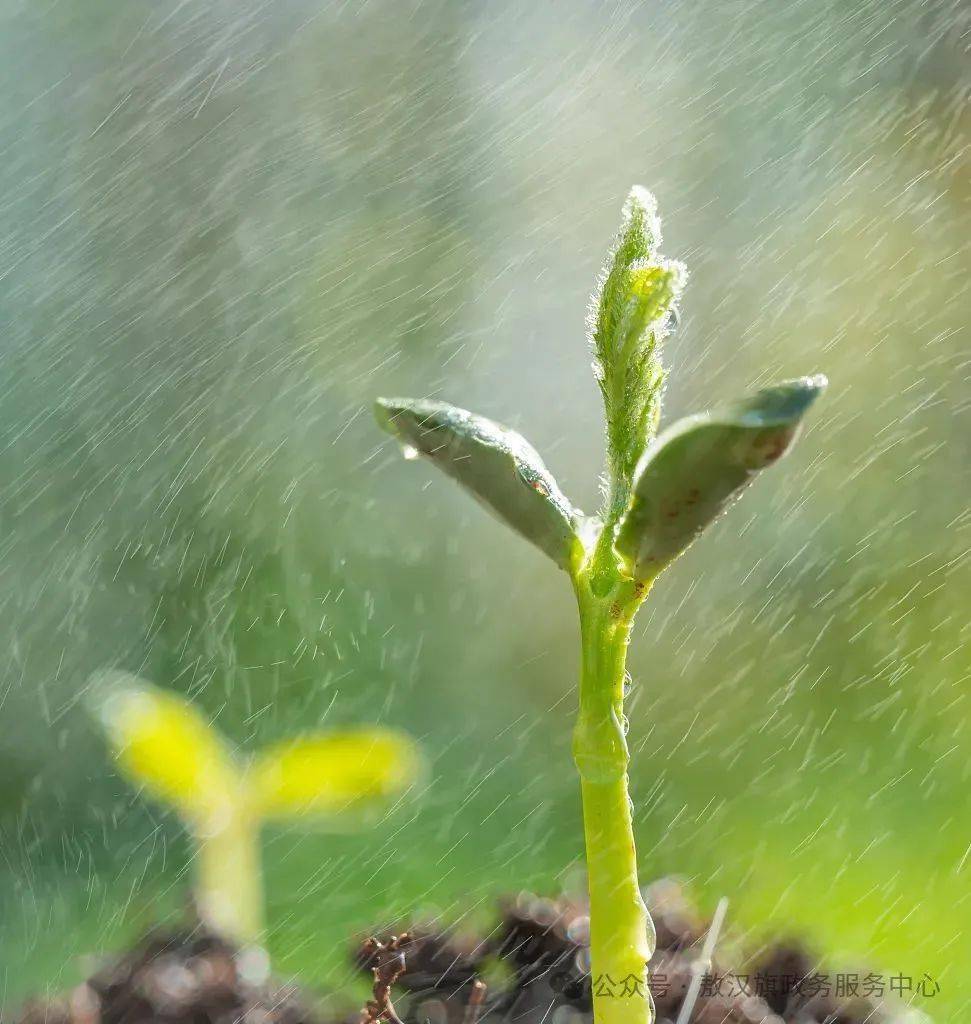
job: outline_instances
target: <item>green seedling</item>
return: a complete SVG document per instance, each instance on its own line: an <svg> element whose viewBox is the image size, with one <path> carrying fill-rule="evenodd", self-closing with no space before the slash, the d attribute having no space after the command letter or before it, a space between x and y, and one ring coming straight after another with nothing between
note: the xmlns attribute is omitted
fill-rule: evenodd
<svg viewBox="0 0 971 1024"><path fill-rule="evenodd" d="M600 514L586 517L565 497L538 454L520 435L485 418L439 401L387 398L376 402L378 423L398 439L409 457L424 456L460 483L499 518L539 548L570 575L578 604L581 636L581 671L573 753L581 784L590 905L592 974L625 983L626 999L594 994L596 1024L645 1024L652 1016L646 965L654 950L653 928L639 890L627 772L629 761L624 705L627 650L634 617L656 578L727 508L758 473L781 457L795 440L805 412L827 384L822 375L787 381L679 421L656 437L665 375L660 356L686 278L682 264L659 257L660 228L654 198L642 188L633 188L624 207L623 222L592 301L588 326L606 418L606 465Z"/></svg>
<svg viewBox="0 0 971 1024"><path fill-rule="evenodd" d="M243 946L257 945L264 928L259 836L262 824L277 819L344 827L372 819L417 780L423 763L415 743L403 734L379 727L306 734L267 748L252 758L240 757L186 699L130 676L116 674L97 689L97 711L119 767L128 777L178 814L195 840L195 897L200 918L216 931Z"/></svg>

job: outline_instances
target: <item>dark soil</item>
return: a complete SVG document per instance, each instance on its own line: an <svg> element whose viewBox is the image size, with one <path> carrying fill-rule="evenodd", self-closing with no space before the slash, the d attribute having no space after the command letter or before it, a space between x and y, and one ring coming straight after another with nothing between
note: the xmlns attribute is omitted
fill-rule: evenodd
<svg viewBox="0 0 971 1024"><path fill-rule="evenodd" d="M112 960L62 1000L28 1003L19 1018L20 1024L232 1024L238 1020L250 1024L321 1024L295 987L268 983L262 958L242 955L220 938L199 928L182 932L151 932L129 951Z"/></svg>
<svg viewBox="0 0 971 1024"><path fill-rule="evenodd" d="M374 977L374 998L363 1008L337 1019L317 1013L306 995L269 977L258 957L242 956L216 936L197 929L180 933L150 934L128 952L111 961L62 1001L29 1003L18 1018L20 1024L364 1024L476 1024L500 1021L521 1024L590 1024L592 997L587 957L587 919L582 904L523 895L500 905L498 926L486 937L462 936L415 925L359 942L352 954L356 966ZM818 961L796 942L769 946L742 974L716 962L706 970L699 962L699 951L708 926L675 883L668 880L651 887L652 914L657 932L657 951L651 963L651 986L659 1024L675 1023L695 973L703 973L701 991L690 1018L691 1024L901 1024L906 1018L899 1006L865 998L838 1000L820 990ZM600 998L625 998L620 992Z"/></svg>

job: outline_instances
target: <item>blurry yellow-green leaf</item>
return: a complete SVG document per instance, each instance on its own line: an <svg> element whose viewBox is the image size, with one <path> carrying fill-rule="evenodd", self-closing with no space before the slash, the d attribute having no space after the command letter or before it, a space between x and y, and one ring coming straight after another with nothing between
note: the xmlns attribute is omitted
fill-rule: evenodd
<svg viewBox="0 0 971 1024"><path fill-rule="evenodd" d="M154 796L175 808L183 815L198 820L206 820L217 814L237 788L239 769L215 729L182 697L155 687L133 676L115 673L98 690L97 709L121 769Z"/></svg>
<svg viewBox="0 0 971 1024"><path fill-rule="evenodd" d="M335 815L394 798L410 786L421 775L422 759L416 743L404 734L384 729L361 729L307 735L269 749L257 758L250 771L248 791L255 813L265 816Z"/></svg>

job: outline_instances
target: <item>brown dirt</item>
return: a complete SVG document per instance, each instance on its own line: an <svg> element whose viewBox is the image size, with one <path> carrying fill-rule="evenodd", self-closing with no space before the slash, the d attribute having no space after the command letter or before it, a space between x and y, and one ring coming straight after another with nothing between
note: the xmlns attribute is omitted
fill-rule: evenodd
<svg viewBox="0 0 971 1024"><path fill-rule="evenodd" d="M148 935L127 952L115 958L62 1000L29 1003L16 1020L21 1024L345 1024L352 1022L407 1024L590 1024L592 996L587 957L587 921L584 905L566 900L553 901L526 894L500 903L498 926L483 938L411 926L387 931L354 946L351 957L361 971L375 973L375 995L365 1008L337 1018L320 1015L309 998L293 986L274 981L257 955L242 955L216 936L199 929ZM790 941L770 946L742 973L734 974L724 962L712 964L691 1016L691 1024L901 1024L909 1019L899 1006L869 999L839 1000L815 990L820 963L799 943ZM651 986L659 1024L675 1024L698 963L698 953L708 927L676 883L666 879L649 890L658 948L651 964ZM492 980L483 993L482 978Z"/></svg>

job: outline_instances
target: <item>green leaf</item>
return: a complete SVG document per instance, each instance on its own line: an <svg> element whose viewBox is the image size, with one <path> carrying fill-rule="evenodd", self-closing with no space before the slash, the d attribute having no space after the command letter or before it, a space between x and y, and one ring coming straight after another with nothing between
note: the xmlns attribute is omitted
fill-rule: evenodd
<svg viewBox="0 0 971 1024"><path fill-rule="evenodd" d="M575 528L580 514L564 496L538 454L522 436L486 418L442 402L399 398L381 398L375 408L378 423L402 443L406 457L425 456L465 487L486 507L507 524L546 553L562 568L568 568L579 544Z"/></svg>
<svg viewBox="0 0 971 1024"><path fill-rule="evenodd" d="M407 735L384 728L364 728L339 732L310 734L290 740L262 752L251 766L247 781L249 796L258 814L270 818L293 818L309 816L339 818L363 807L379 808L414 784L422 774L423 760L415 742Z"/></svg>
<svg viewBox="0 0 971 1024"><path fill-rule="evenodd" d="M663 259L658 252L661 236L656 200L645 188L632 188L624 207L621 227L605 262L596 295L592 299L588 325L590 342L595 358L594 366L605 409L609 491L605 511L607 519L618 516L626 507L636 465L657 428L664 378L660 346L668 331L671 312L676 305L686 277L683 264Z"/></svg>
<svg viewBox="0 0 971 1024"><path fill-rule="evenodd" d="M633 577L649 581L683 552L699 534L727 508L756 474L784 455L797 436L802 417L827 384L825 376L819 375L780 383L737 402L685 418L663 432L645 454L637 470L630 504L619 525L614 547Z"/></svg>
<svg viewBox="0 0 971 1024"><path fill-rule="evenodd" d="M96 681L94 695L95 710L105 730L117 764L132 779L153 796L178 811L183 817L197 822L210 821L222 814L237 795L240 767L218 733L180 694L163 690L127 673L115 672L107 674Z"/></svg>

